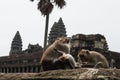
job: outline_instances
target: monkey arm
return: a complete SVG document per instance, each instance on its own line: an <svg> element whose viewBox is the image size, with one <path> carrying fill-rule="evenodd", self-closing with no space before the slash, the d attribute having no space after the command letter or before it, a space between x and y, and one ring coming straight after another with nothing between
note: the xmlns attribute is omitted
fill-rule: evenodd
<svg viewBox="0 0 120 80"><path fill-rule="evenodd" d="M67 59L68 59L70 64L72 67L73 68L77 67L77 63L74 58L71 54L66 54Z"/></svg>
<svg viewBox="0 0 120 80"><path fill-rule="evenodd" d="M66 53L64 52L59 50L55 48L54 47L54 51L56 51L58 53L62 55Z"/></svg>

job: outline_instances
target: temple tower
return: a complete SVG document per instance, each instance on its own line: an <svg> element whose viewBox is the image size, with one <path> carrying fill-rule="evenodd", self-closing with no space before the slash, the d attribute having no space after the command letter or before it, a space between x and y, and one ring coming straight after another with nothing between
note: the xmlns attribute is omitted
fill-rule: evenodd
<svg viewBox="0 0 120 80"><path fill-rule="evenodd" d="M55 40L57 38L63 36L67 36L66 33L66 29L64 24L62 18L60 18L59 21L54 23L49 34L48 41L48 45L52 44Z"/></svg>
<svg viewBox="0 0 120 80"><path fill-rule="evenodd" d="M18 54L22 52L22 41L19 31L17 31L15 35L11 44L11 49L9 55L16 54Z"/></svg>

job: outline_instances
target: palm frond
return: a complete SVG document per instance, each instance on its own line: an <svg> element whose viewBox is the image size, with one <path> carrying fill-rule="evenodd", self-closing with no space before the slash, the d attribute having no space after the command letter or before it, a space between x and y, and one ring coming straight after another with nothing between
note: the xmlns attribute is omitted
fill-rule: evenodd
<svg viewBox="0 0 120 80"><path fill-rule="evenodd" d="M51 13L53 9L53 4L49 2L51 1L47 0L40 0L38 3L38 9L41 11L42 15L46 15Z"/></svg>
<svg viewBox="0 0 120 80"><path fill-rule="evenodd" d="M65 0L54 0L55 4L60 8L63 8L66 4Z"/></svg>

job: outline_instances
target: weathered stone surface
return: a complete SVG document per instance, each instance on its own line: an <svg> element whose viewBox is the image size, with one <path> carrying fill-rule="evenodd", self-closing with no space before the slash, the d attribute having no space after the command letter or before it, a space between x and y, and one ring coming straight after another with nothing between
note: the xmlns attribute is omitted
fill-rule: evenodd
<svg viewBox="0 0 120 80"><path fill-rule="evenodd" d="M0 80L21 80L22 78L26 78L31 77L37 75L37 73L0 73Z"/></svg>
<svg viewBox="0 0 120 80"><path fill-rule="evenodd" d="M0 80L120 80L120 69L101 69L85 68L81 68L79 69L63 70L46 71L45 72L37 73L0 73Z"/></svg>

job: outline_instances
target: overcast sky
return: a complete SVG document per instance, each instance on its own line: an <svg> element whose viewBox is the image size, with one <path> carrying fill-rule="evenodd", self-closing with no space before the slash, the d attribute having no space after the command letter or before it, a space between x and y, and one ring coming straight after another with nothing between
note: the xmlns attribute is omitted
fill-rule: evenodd
<svg viewBox="0 0 120 80"><path fill-rule="evenodd" d="M54 7L54 9L50 15L50 18L49 31L55 21L57 22L61 16L62 18L64 23L67 31L67 35L70 36L80 33L85 34L101 34L105 36L110 50L118 52L120 52L120 47L119 49L120 41L120 28L119 30L120 24L120 0L66 0L67 4L62 10L61 10L56 7ZM23 50L26 49L29 43L33 44L37 44L38 42L42 47L43 45L44 35L45 17L41 15L41 14L37 9L37 0L35 2L31 2L28 0L1 0L0 5L0 56L5 56L9 55L10 47L11 47L11 43L16 32L19 31L21 35L23 44Z"/></svg>

